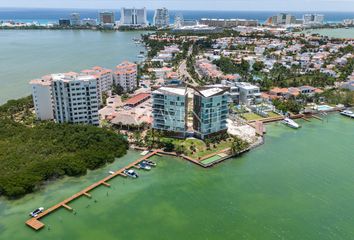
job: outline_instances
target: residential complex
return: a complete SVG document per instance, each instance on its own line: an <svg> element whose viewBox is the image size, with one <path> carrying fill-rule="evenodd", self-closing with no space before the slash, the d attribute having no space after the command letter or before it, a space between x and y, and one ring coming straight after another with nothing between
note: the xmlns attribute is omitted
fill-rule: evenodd
<svg viewBox="0 0 354 240"><path fill-rule="evenodd" d="M168 27L170 22L170 18L168 9L164 8L159 8L161 9L156 9L154 17L154 25L159 28Z"/></svg>
<svg viewBox="0 0 354 240"><path fill-rule="evenodd" d="M57 123L79 123L84 124L99 125L98 111L99 105L97 82L93 76L84 76L73 73L69 73L65 74L53 74L52 77L53 84L52 85L52 96L53 102L54 118Z"/></svg>
<svg viewBox="0 0 354 240"><path fill-rule="evenodd" d="M38 120L54 120L60 123L66 122L73 123L81 123L98 125L98 109L101 104L104 104L104 93L109 95L114 84L118 84L122 86L125 91L130 91L136 89L137 85L137 65L133 63L125 62L117 66L117 71L96 66L90 69L82 70L80 73L72 72L47 75L41 78L30 81L35 109L36 116Z"/></svg>
<svg viewBox="0 0 354 240"><path fill-rule="evenodd" d="M122 8L121 11L121 16L120 23L121 25L136 26L144 26L148 24L147 19L147 13L146 8L137 9L135 8Z"/></svg>
<svg viewBox="0 0 354 240"><path fill-rule="evenodd" d="M324 23L324 15L322 14L304 14L303 17L303 24L306 25L323 25Z"/></svg>
<svg viewBox="0 0 354 240"><path fill-rule="evenodd" d="M258 20L237 19L215 19L203 18L198 22L201 24L207 25L211 27L234 28L232 27L243 26L257 26L258 24Z"/></svg>
<svg viewBox="0 0 354 240"><path fill-rule="evenodd" d="M188 97L187 92L185 88L180 88L162 87L152 92L153 106L152 105L153 123L152 128L158 130L169 132L173 136L182 138L186 137L187 127Z"/></svg>
<svg viewBox="0 0 354 240"><path fill-rule="evenodd" d="M268 19L266 22L267 25L288 25L295 24L297 23L296 18L296 17L290 14L284 13L280 13L277 15L273 16L269 18Z"/></svg>
<svg viewBox="0 0 354 240"><path fill-rule="evenodd" d="M228 109L228 99L229 97L228 88L215 88L203 87L201 88L196 88L193 99L193 128L195 132L195 136L201 139L205 139L213 135L223 132L227 133L227 128L226 124L229 110Z"/></svg>
<svg viewBox="0 0 354 240"><path fill-rule="evenodd" d="M115 16L114 12L110 11L106 11L104 12L100 12L99 15L99 22L101 25L110 24L114 24L115 22Z"/></svg>
<svg viewBox="0 0 354 240"><path fill-rule="evenodd" d="M80 14L78 13L72 13L70 16L70 24L73 26L80 26L81 24Z"/></svg>
<svg viewBox="0 0 354 240"><path fill-rule="evenodd" d="M33 100L35 108L35 112L38 120L54 120L58 123L79 123L97 125L99 124L98 114L99 102L99 96L97 86L97 81L95 77L91 75L83 75L73 72L54 74L45 76L40 79L30 81L32 88Z"/></svg>
<svg viewBox="0 0 354 240"><path fill-rule="evenodd" d="M83 20L82 18L81 25L86 26L96 26L97 24L97 20L95 19L88 18L84 18Z"/></svg>
<svg viewBox="0 0 354 240"><path fill-rule="evenodd" d="M179 28L183 26L184 18L182 14L181 13L177 13L174 18L174 28Z"/></svg>
<svg viewBox="0 0 354 240"><path fill-rule="evenodd" d="M63 27L67 27L70 26L70 19L59 19L59 26Z"/></svg>
<svg viewBox="0 0 354 240"><path fill-rule="evenodd" d="M152 128L166 132L171 136L182 138L189 136L194 136L198 138L203 139L216 134L227 131L226 120L228 117L228 113L229 87L219 87L207 86L190 89L179 87L160 87L152 92L153 106L152 104L153 120ZM188 109L188 92L193 91L192 109ZM192 117L190 128L188 128L188 116Z"/></svg>
<svg viewBox="0 0 354 240"><path fill-rule="evenodd" d="M51 90L52 85L51 76L49 75L41 78L42 79L37 79L30 81L30 84L32 88L32 93L35 112L37 120L51 120L54 118L52 104Z"/></svg>
<svg viewBox="0 0 354 240"><path fill-rule="evenodd" d="M115 85L119 85L127 92L131 91L137 88L137 65L134 63L128 62L126 61L120 64L121 65L116 66L116 70L114 72L114 83Z"/></svg>
<svg viewBox="0 0 354 240"><path fill-rule="evenodd" d="M83 70L80 72L84 75L90 75L95 77L97 81L98 96L100 100L101 104L102 102L102 93L104 93L112 89L113 83L113 72L111 69L107 69L97 66L87 70Z"/></svg>

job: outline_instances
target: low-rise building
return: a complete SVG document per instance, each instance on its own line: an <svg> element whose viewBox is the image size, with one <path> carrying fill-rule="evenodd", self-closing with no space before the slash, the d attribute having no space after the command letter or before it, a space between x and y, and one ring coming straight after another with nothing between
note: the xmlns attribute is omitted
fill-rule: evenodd
<svg viewBox="0 0 354 240"><path fill-rule="evenodd" d="M239 19L216 19L202 18L199 22L200 24L207 25L211 27L212 27L231 28L241 26L257 26L258 24L258 20Z"/></svg>
<svg viewBox="0 0 354 240"><path fill-rule="evenodd" d="M261 98L260 88L257 86L253 85L249 83L243 82L238 82L240 83L236 83L236 85L239 89L239 96L240 96L239 100L241 104L250 105L258 103L260 103L262 99Z"/></svg>
<svg viewBox="0 0 354 240"><path fill-rule="evenodd" d="M140 93L130 98L124 102L124 106L131 107L131 108L135 107L151 98L151 94L149 93Z"/></svg>
<svg viewBox="0 0 354 240"><path fill-rule="evenodd" d="M341 84L341 88L343 89L347 89L351 91L354 91L354 77L353 80L350 80Z"/></svg>

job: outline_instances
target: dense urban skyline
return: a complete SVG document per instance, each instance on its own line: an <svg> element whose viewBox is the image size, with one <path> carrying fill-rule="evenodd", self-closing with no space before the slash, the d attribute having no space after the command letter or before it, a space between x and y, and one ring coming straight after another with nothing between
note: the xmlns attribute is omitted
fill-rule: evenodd
<svg viewBox="0 0 354 240"><path fill-rule="evenodd" d="M8 0L2 0L0 7L24 7L29 8L33 7L38 8L118 8L126 6L134 6L138 7L145 6L149 9L152 9L164 6L171 9L182 10L254 10L259 11L261 10L268 11L347 11L354 10L354 0L283 0L219 0L217 6L213 0L196 0L192 1L180 0L166 0L168 1L156 0L145 1L141 0L124 0L120 1L114 0L78 0L74 1L70 0ZM187 4L181 4L181 2L185 2Z"/></svg>

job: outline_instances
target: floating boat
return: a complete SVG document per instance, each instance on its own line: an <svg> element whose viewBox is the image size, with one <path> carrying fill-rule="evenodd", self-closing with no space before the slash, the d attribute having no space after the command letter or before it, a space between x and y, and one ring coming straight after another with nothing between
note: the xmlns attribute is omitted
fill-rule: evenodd
<svg viewBox="0 0 354 240"><path fill-rule="evenodd" d="M116 173L113 171L109 171L109 175L110 174L112 175Z"/></svg>
<svg viewBox="0 0 354 240"><path fill-rule="evenodd" d="M148 150L141 152L140 155L143 156L147 155L149 152Z"/></svg>
<svg viewBox="0 0 354 240"><path fill-rule="evenodd" d="M141 164L140 162L138 166L142 169L147 170L151 170L151 166L148 165L148 164L141 162Z"/></svg>
<svg viewBox="0 0 354 240"><path fill-rule="evenodd" d="M145 160L141 162L143 163L150 166L155 167L157 164L154 162L149 160Z"/></svg>
<svg viewBox="0 0 354 240"><path fill-rule="evenodd" d="M133 170L124 170L124 172L123 173L130 177L134 178L138 178L138 174Z"/></svg>
<svg viewBox="0 0 354 240"><path fill-rule="evenodd" d="M284 124L292 128L296 129L300 128L300 125L298 124L294 121L289 118L285 118L282 122Z"/></svg>
<svg viewBox="0 0 354 240"><path fill-rule="evenodd" d="M348 110L343 110L345 111L340 112L341 115L349 117L354 118L354 113L353 112Z"/></svg>
<svg viewBox="0 0 354 240"><path fill-rule="evenodd" d="M44 210L44 208L42 207L39 208L31 212L30 213L29 215L33 217L37 217L38 215L39 214L43 212Z"/></svg>

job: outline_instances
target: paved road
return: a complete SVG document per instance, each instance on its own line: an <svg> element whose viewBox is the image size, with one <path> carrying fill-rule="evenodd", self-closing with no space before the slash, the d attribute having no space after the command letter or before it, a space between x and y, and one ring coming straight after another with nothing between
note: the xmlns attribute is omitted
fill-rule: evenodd
<svg viewBox="0 0 354 240"><path fill-rule="evenodd" d="M177 71L178 71L179 76L184 82L188 79L190 79L191 80L193 85L198 86L198 84L191 76L187 70L187 65L186 60L183 60L180 64ZM192 45L189 49L188 54L188 58L192 53Z"/></svg>

